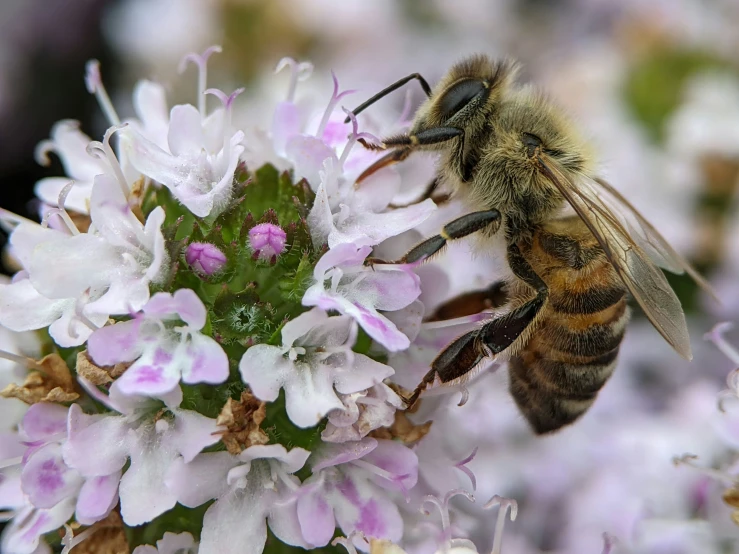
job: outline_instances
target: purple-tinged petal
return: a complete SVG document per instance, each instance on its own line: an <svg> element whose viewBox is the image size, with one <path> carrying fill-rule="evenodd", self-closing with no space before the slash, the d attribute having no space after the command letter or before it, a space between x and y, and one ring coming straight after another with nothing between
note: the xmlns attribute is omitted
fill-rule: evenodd
<svg viewBox="0 0 739 554"><path fill-rule="evenodd" d="M418 457L411 449L400 443L390 440L377 440L377 447L362 458L363 461L374 465L396 477L398 481L392 482L378 475L372 476L374 482L381 487L391 490L397 490L397 483L401 484L405 490L409 490L416 484L418 475Z"/></svg>
<svg viewBox="0 0 739 554"><path fill-rule="evenodd" d="M353 244L340 244L326 252L319 260L316 265L314 272L314 277L318 280L322 280L326 272L332 267L349 266L360 266L371 252L372 248L368 246L358 247Z"/></svg>
<svg viewBox="0 0 739 554"><path fill-rule="evenodd" d="M174 492L179 503L191 508L199 506L210 500L223 496L228 491L227 475L230 470L241 463L238 458L226 452L203 453L187 463L181 458L174 461L166 477L166 482L168 489ZM197 482L197 486L192 485Z"/></svg>
<svg viewBox="0 0 739 554"><path fill-rule="evenodd" d="M31 405L23 418L22 423L23 433L32 441L43 441L48 440L57 435L66 435L67 427L67 419L69 408L56 404L42 402Z"/></svg>
<svg viewBox="0 0 739 554"><path fill-rule="evenodd" d="M404 334L400 332L394 324L375 310L351 302L342 296L326 292L320 283L308 288L302 300L303 305L311 306L315 305L325 310L336 310L343 314L352 316L367 333L371 337L391 351L397 351L407 349L411 342Z"/></svg>
<svg viewBox="0 0 739 554"><path fill-rule="evenodd" d="M0 432L0 461L20 457L25 453L27 447L21 440L20 436L15 432ZM0 481L2 478L2 474L0 474Z"/></svg>
<svg viewBox="0 0 739 554"><path fill-rule="evenodd" d="M207 314L205 307L195 292L190 289L179 289L174 294L164 293L156 293L142 310L148 315L164 317L176 315L190 327L196 330L200 330L205 325Z"/></svg>
<svg viewBox="0 0 739 554"><path fill-rule="evenodd" d="M14 518L4 530L0 547L0 551L9 554L36 554L39 542L42 535L58 529L71 518L74 512L74 499L70 498L49 509L34 509L30 507L17 513Z"/></svg>
<svg viewBox="0 0 739 554"><path fill-rule="evenodd" d="M121 322L106 326L93 332L88 341L88 352L92 360L99 365L108 366L123 362L129 362L134 360L142 354L143 345L139 339L139 332L143 322L140 318Z"/></svg>
<svg viewBox="0 0 739 554"><path fill-rule="evenodd" d="M286 157L286 146L289 139L299 133L300 129L300 118L297 106L293 102L283 101L278 104L275 110L272 123L272 136L275 152L282 157Z"/></svg>
<svg viewBox="0 0 739 554"><path fill-rule="evenodd" d="M121 472L119 471L111 475L88 478L81 488L77 499L76 510L76 518L78 522L84 525L90 525L104 518L108 515L118 502L118 488L121 477Z"/></svg>
<svg viewBox="0 0 739 554"><path fill-rule="evenodd" d="M21 482L20 468L16 466L17 467L4 469L0 476L0 508L16 511L29 504L26 496L22 491Z"/></svg>
<svg viewBox="0 0 739 554"><path fill-rule="evenodd" d="M387 312L383 315L388 319L395 324L399 331L408 337L412 343L419 334L425 311L425 306L420 300L416 300L400 310Z"/></svg>
<svg viewBox="0 0 739 554"><path fill-rule="evenodd" d="M31 502L38 508L51 508L67 497L74 496L82 484L82 479L77 471L71 469L66 465L62 456L62 446L57 443L50 443L36 450L26 462L22 470L21 481L23 491L28 495Z"/></svg>
<svg viewBox="0 0 739 554"><path fill-rule="evenodd" d="M313 455L311 466L314 474L325 468L347 463L365 457L377 447L378 441L373 438L367 437L360 441L337 444L323 444L316 454Z"/></svg>
<svg viewBox="0 0 739 554"><path fill-rule="evenodd" d="M396 542L400 540L403 530L403 522L396 504L384 494L378 494L377 489L364 479L346 476L336 484L337 493L332 495L332 501L338 525L347 536L355 530L364 533L367 537L383 538Z"/></svg>
<svg viewBox="0 0 739 554"><path fill-rule="evenodd" d="M178 385L180 376L178 371L172 367L172 354L158 348L147 352L128 368L125 372L116 382L119 390L125 395L137 395L158 396L172 390Z"/></svg>
<svg viewBox="0 0 739 554"><path fill-rule="evenodd" d="M77 404L73 404L69 409L68 424L68 439L63 446L64 461L71 467L78 470L85 477L103 476L112 474L122 469L126 462L128 455L128 432L123 416L115 416L85 415Z"/></svg>
<svg viewBox="0 0 739 554"><path fill-rule="evenodd" d="M395 266L381 266L366 270L368 274L363 279L351 292L352 296L361 301L373 300L373 306L376 310L393 311L399 310L407 306L417 299L420 294L420 278L406 265L399 265Z"/></svg>
<svg viewBox="0 0 739 554"><path fill-rule="evenodd" d="M297 506L293 491L286 486L277 497L271 503L271 508L268 513L267 522L272 533L282 542L288 545L302 547L300 548L308 549L310 545L304 539L299 518L297 512ZM296 487L299 483L297 478L291 477L290 479Z"/></svg>
<svg viewBox="0 0 739 554"><path fill-rule="evenodd" d="M319 547L327 545L333 536L335 531L336 523L332 507L324 499L322 490L319 489L306 492L300 494L297 501L297 513L302 530L303 537L312 547Z"/></svg>
<svg viewBox="0 0 739 554"><path fill-rule="evenodd" d="M338 159L335 154L334 150L329 147L321 140L313 136L301 135L294 135L287 140L285 151L287 157L293 165L296 178L298 179L305 178L313 189L316 190L321 180L320 175L324 162L328 159L332 159L338 165Z"/></svg>
<svg viewBox="0 0 739 554"><path fill-rule="evenodd" d="M201 383L217 384L222 383L229 377L229 365L228 358L222 347L213 338L194 332L190 337L190 341L186 350L188 361L182 373L182 380L186 383Z"/></svg>

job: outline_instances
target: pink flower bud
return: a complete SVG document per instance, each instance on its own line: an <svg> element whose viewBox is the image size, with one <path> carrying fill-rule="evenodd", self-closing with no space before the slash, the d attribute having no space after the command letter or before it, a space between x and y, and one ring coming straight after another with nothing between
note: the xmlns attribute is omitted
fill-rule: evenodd
<svg viewBox="0 0 739 554"><path fill-rule="evenodd" d="M213 244L196 242L188 244L185 254L186 263L197 272L203 275L209 276L221 270L225 264L227 260L226 256Z"/></svg>
<svg viewBox="0 0 739 554"><path fill-rule="evenodd" d="M263 223L255 226L249 232L249 241L255 257L264 260L270 260L278 256L283 252L286 241L286 232L280 227L270 223Z"/></svg>

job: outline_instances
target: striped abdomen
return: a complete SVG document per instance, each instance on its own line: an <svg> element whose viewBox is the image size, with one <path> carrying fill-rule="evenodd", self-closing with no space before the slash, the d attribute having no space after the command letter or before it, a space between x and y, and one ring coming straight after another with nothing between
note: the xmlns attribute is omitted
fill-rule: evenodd
<svg viewBox="0 0 739 554"><path fill-rule="evenodd" d="M531 243L522 248L524 255L549 288L549 298L538 317L534 329L509 362L511 392L518 406L537 433L547 433L573 422L591 406L598 392L612 374L629 315L624 286L596 240L578 218L568 218L550 223L535 233Z"/></svg>

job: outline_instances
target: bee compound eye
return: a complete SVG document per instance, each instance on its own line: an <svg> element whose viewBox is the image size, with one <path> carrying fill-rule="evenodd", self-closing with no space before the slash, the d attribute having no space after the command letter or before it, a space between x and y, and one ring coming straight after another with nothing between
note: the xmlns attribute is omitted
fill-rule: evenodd
<svg viewBox="0 0 739 554"><path fill-rule="evenodd" d="M523 133L522 138L523 143L527 149L527 153L529 157L533 157L535 153L536 149L542 145L542 141L538 136L528 133Z"/></svg>
<svg viewBox="0 0 739 554"><path fill-rule="evenodd" d="M442 95L440 102L440 110L442 117L446 120L458 112L468 104L473 99L483 92L486 88L482 81L476 80L466 80L455 84Z"/></svg>

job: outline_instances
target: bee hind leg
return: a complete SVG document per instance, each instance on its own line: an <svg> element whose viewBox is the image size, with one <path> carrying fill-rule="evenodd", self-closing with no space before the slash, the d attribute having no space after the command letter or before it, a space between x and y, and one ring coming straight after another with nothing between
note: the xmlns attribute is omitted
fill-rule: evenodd
<svg viewBox="0 0 739 554"><path fill-rule="evenodd" d="M511 346L533 322L548 298L548 288L523 257L515 244L508 247L508 262L514 274L537 292L536 296L510 312L486 323L479 329L467 333L457 339L443 350L431 364L431 368L406 402L408 407L412 407L426 388L438 381L441 385L455 383L468 374L486 357L497 355Z"/></svg>

